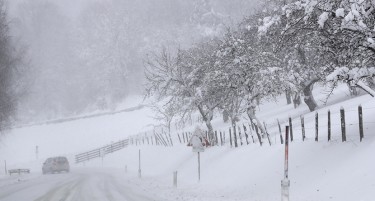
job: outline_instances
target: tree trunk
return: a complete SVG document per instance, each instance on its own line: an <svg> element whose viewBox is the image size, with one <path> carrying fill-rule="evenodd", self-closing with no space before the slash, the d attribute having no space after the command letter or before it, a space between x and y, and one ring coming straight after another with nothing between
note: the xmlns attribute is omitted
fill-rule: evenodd
<svg viewBox="0 0 375 201"><path fill-rule="evenodd" d="M349 90L350 96L357 96L359 92L358 91L357 86L354 85L354 86L348 82L347 85Z"/></svg>
<svg viewBox="0 0 375 201"><path fill-rule="evenodd" d="M205 112L203 108L201 107L203 106L198 106L199 111L202 116L203 120L204 121L206 125L208 130L208 134L209 140L211 144L212 145L213 145L214 139L214 133L213 128L211 122L211 121L213 117L213 111L209 111Z"/></svg>
<svg viewBox="0 0 375 201"><path fill-rule="evenodd" d="M375 89L375 83L373 78L371 77L370 77L366 79L367 82L369 87L372 89Z"/></svg>
<svg viewBox="0 0 375 201"><path fill-rule="evenodd" d="M290 90L286 90L285 92L287 103L288 105L292 103L291 96L291 94Z"/></svg>
<svg viewBox="0 0 375 201"><path fill-rule="evenodd" d="M206 125L208 129L208 133L209 139L211 145L214 145L214 135L213 126L212 128L211 120L204 120Z"/></svg>
<svg viewBox="0 0 375 201"><path fill-rule="evenodd" d="M311 81L306 84L303 84L304 89L303 90L304 97L304 101L307 105L308 106L310 111L314 111L316 109L317 105L317 104L313 96L312 91L314 83L318 80L316 79Z"/></svg>
<svg viewBox="0 0 375 201"><path fill-rule="evenodd" d="M294 108L297 108L301 103L301 97L299 93L295 93L293 97L293 100Z"/></svg>
<svg viewBox="0 0 375 201"><path fill-rule="evenodd" d="M247 114L252 124L256 124L256 125L260 130L263 135L264 133L264 129L261 123L258 118L257 118L255 114L256 108L255 104L251 103L250 103L247 108Z"/></svg>
<svg viewBox="0 0 375 201"><path fill-rule="evenodd" d="M222 114L223 116L223 120L226 124L228 122L229 118L229 112L226 110L224 110Z"/></svg>

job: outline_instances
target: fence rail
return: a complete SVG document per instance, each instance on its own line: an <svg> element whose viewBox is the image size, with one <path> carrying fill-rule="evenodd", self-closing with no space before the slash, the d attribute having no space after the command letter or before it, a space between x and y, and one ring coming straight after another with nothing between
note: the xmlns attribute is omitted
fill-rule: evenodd
<svg viewBox="0 0 375 201"><path fill-rule="evenodd" d="M270 145L277 143L278 136L281 136L279 141L282 145L286 139L283 139L281 125L289 125L290 141L303 141L313 139L318 142L328 138L328 141L335 141L340 138L343 142L347 141L347 137L351 137L356 136L361 142L364 137L364 128L365 124L371 124L375 122L364 121L363 113L363 109L375 109L375 108L363 108L360 104L357 110L345 110L341 107L339 111L327 111L327 115L322 111L316 113L311 115L290 117L280 122L277 118L275 122L267 124L263 121L262 129L256 124L242 122L234 126L221 130L214 131L214 139L210 142L211 146L225 146L228 142L232 148L245 145L256 144L263 145L267 140ZM144 133L132 136L127 139L96 149L76 155L76 163L84 162L96 158L103 157L105 155L124 148L129 145L141 145L174 146L173 140L182 144L187 144L194 133L182 131L175 133L172 138L171 134L162 129L159 131L153 130L153 133ZM345 121L345 113L349 112L348 116L357 116L354 112L358 112L358 122L353 118L347 119L351 121ZM353 126L358 126L359 133L356 132ZM271 143L271 137L275 137L275 141ZM327 134L327 137L322 138L322 134ZM208 139L208 135L206 131L206 139ZM336 127L334 132L331 128ZM372 135L370 132L366 135Z"/></svg>
<svg viewBox="0 0 375 201"><path fill-rule="evenodd" d="M128 146L129 142L129 140L127 139L125 139L102 147L78 154L75 157L75 161L76 163L80 163L88 161L95 158L103 157L107 154L114 153L112 152L118 151Z"/></svg>

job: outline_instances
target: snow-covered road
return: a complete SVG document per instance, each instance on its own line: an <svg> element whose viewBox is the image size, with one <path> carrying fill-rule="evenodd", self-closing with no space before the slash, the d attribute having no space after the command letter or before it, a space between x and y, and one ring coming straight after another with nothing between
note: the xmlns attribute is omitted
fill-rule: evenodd
<svg viewBox="0 0 375 201"><path fill-rule="evenodd" d="M80 169L67 174L36 175L25 177L12 176L14 180L11 185L5 185L0 188L0 200L5 201L78 201L131 201L135 200L140 201L146 201L157 200L154 196L151 198L147 196L147 192L142 191L137 185L132 184L123 177L123 175L118 175L119 171L103 170L88 170Z"/></svg>

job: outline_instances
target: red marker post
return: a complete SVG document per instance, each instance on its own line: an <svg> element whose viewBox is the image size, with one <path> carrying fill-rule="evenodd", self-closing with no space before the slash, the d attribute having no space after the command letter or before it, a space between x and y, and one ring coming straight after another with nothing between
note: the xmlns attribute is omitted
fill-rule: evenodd
<svg viewBox="0 0 375 201"><path fill-rule="evenodd" d="M285 153L284 170L284 178L281 182L281 200L284 201L289 201L289 193L290 181L288 175L288 154L289 136L289 126L286 126L285 139Z"/></svg>

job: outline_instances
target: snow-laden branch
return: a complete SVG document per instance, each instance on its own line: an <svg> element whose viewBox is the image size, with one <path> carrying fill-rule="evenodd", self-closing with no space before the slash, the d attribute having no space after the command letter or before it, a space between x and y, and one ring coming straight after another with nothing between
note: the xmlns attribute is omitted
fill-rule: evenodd
<svg viewBox="0 0 375 201"><path fill-rule="evenodd" d="M331 73L326 77L326 80L330 82L331 81L335 82L339 80L350 82L354 81L356 83L362 79L368 77L374 77L375 75L375 67L364 68L366 67L358 68L358 67L350 69L347 67L341 67L337 68Z"/></svg>

